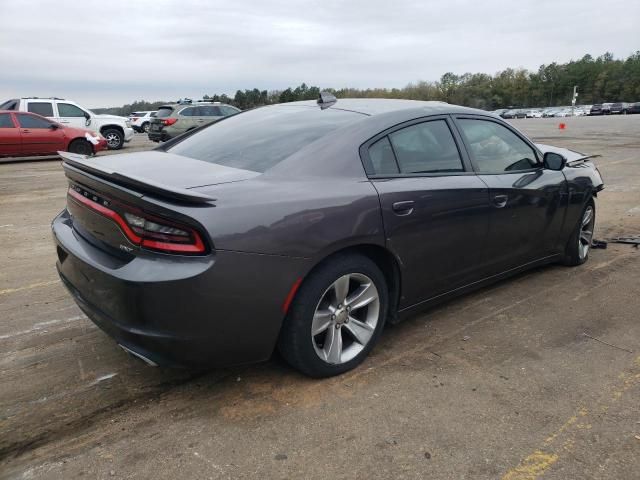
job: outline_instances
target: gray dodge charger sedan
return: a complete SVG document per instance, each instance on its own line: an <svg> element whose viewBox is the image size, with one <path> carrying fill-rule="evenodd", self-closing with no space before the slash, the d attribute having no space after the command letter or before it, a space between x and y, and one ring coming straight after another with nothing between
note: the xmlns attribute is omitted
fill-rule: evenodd
<svg viewBox="0 0 640 480"><path fill-rule="evenodd" d="M86 315L130 353L152 364L216 366L266 360L276 348L290 364L314 378L338 374L358 366L373 347L387 322L395 322L418 310L531 267L553 262L575 266L587 261L595 220L595 196L604 187L599 172L584 154L534 143L499 117L482 111L436 102L335 98L323 93L317 102L300 102L269 106L241 113L170 141L153 151L91 158L61 152L69 183L66 209L52 221L60 277Z"/></svg>

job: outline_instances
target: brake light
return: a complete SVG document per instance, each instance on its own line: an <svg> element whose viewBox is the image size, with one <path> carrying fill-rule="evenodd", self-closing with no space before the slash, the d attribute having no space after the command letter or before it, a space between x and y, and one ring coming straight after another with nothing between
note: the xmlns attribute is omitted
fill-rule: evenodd
<svg viewBox="0 0 640 480"><path fill-rule="evenodd" d="M112 205L106 201L99 203L97 195L91 198L82 194L80 187L70 187L68 193L73 199L97 213L110 219L117 224L131 243L143 247L169 253L184 253L201 254L206 252L206 248L199 233L192 228L152 216L135 208L122 204L117 204L123 209L123 216L105 205ZM88 192L83 192L88 196Z"/></svg>
<svg viewBox="0 0 640 480"><path fill-rule="evenodd" d="M178 120L179 119L173 118L167 118L162 121L165 126L169 126L175 124Z"/></svg>

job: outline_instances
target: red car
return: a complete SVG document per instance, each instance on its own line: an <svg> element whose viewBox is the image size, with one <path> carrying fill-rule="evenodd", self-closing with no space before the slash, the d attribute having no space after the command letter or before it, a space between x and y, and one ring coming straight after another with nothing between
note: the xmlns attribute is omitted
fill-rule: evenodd
<svg viewBox="0 0 640 480"><path fill-rule="evenodd" d="M92 155L107 148L107 142L101 135L88 129L76 128L61 125L44 117L32 113L0 110L0 157L8 157L54 155L59 151L66 151L86 155Z"/></svg>

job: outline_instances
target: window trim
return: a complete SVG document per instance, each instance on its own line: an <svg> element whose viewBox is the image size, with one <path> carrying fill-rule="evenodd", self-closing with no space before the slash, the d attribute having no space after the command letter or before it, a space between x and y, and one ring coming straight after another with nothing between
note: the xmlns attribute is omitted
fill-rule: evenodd
<svg viewBox="0 0 640 480"><path fill-rule="evenodd" d="M478 175L496 175L515 174L535 172L545 168L542 160L543 156L541 152L533 142L516 129L506 122L497 118L488 116L472 114L454 114L452 118L454 126L467 155L474 172ZM458 124L458 120L465 120L463 119L476 120L483 120L498 124L506 128L519 138L533 150L539 166L521 170L516 170L492 172L485 172L480 169L471 152L470 147L466 142L462 132L462 127Z"/></svg>
<svg viewBox="0 0 640 480"><path fill-rule="evenodd" d="M455 176L476 175L476 172L472 169L466 149L461 147L462 140L449 115L437 114L412 119L395 125L386 129L367 140L359 147L359 152L363 167L368 178L376 180L381 179L406 178L433 177L444 177ZM373 144L395 132L416 124L424 123L425 122L443 120L449 129L459 154L463 170L459 172L406 173L388 174L377 174L373 173L373 169L369 154L369 149ZM388 139L392 149L398 170L399 168L397 157L392 142Z"/></svg>

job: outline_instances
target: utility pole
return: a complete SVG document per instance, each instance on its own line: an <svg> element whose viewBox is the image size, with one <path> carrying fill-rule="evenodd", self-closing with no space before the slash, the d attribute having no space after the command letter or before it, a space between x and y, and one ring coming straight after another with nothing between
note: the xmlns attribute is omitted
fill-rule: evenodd
<svg viewBox="0 0 640 480"><path fill-rule="evenodd" d="M576 100L578 96L577 90L577 86L574 86L572 100L572 106L571 113L573 117L575 108Z"/></svg>

